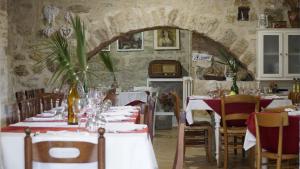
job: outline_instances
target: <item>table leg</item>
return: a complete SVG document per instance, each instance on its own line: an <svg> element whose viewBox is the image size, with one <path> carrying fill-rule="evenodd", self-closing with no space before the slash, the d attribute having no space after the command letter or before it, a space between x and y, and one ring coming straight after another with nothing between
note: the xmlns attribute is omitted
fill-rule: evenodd
<svg viewBox="0 0 300 169"><path fill-rule="evenodd" d="M219 133L220 123L221 117L215 112L214 112L215 128L215 136L216 152L216 156L217 166L220 166L219 151L220 140L219 136L220 137Z"/></svg>

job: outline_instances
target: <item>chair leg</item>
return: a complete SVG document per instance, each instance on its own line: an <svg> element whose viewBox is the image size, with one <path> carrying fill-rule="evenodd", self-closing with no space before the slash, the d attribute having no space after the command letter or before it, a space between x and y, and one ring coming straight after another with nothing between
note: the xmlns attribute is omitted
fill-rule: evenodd
<svg viewBox="0 0 300 169"><path fill-rule="evenodd" d="M277 158L276 163L276 169L281 169L281 158Z"/></svg>
<svg viewBox="0 0 300 169"><path fill-rule="evenodd" d="M208 131L208 146L207 144L208 151L207 149L208 153L208 161L211 162L212 162L211 151L212 153L212 128L208 128L207 133Z"/></svg>
<svg viewBox="0 0 300 169"><path fill-rule="evenodd" d="M234 155L237 155L237 147L236 149L237 145L237 138L238 137L234 136Z"/></svg>
<svg viewBox="0 0 300 169"><path fill-rule="evenodd" d="M257 150L255 151L256 157L256 169L261 169L261 154L260 150L255 149Z"/></svg>
<svg viewBox="0 0 300 169"><path fill-rule="evenodd" d="M226 134L224 134L224 167L222 168L227 169L228 169L228 135Z"/></svg>
<svg viewBox="0 0 300 169"><path fill-rule="evenodd" d="M219 163L217 165L218 168L221 168L221 160L220 162L222 155L221 157L222 147L222 135L220 132L219 137L219 146L215 148L218 148L219 149L218 160L219 158Z"/></svg>

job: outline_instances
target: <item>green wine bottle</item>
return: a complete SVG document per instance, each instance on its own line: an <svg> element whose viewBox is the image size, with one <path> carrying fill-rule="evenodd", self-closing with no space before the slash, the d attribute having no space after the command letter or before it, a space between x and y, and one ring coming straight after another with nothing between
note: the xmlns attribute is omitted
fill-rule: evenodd
<svg viewBox="0 0 300 169"><path fill-rule="evenodd" d="M70 90L69 89L69 94L67 99L68 105L68 124L71 125L77 125L78 123L78 119L77 115L74 111L73 109L73 105L75 100L80 98L77 90L77 84L72 84Z"/></svg>
<svg viewBox="0 0 300 169"><path fill-rule="evenodd" d="M235 93L235 94L239 94L239 89L237 85L236 80L237 79L236 76L233 76L233 82L231 87L231 91Z"/></svg>

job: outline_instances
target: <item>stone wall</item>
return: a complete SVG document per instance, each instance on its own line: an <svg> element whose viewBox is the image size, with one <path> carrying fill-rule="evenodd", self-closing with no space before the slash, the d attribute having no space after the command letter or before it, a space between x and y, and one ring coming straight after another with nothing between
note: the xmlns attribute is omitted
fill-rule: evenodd
<svg viewBox="0 0 300 169"><path fill-rule="evenodd" d="M0 119L1 119L0 123L0 127L4 125L5 125L5 116L4 109L6 103L7 105L9 98L9 85L8 58L6 52L7 44L7 40L8 32L7 34L8 29L7 12L7 1L5 0L1 0L0 3L0 87L1 91L0 98Z"/></svg>
<svg viewBox="0 0 300 169"><path fill-rule="evenodd" d="M275 19L286 20L286 8L282 4L282 0L226 0L222 1L216 0L192 0L188 1L180 0L150 0L139 2L132 0L117 1L105 0L91 0L87 1L79 0L46 0L42 1L36 0L10 0L9 5L9 20L11 24L9 26L9 53L12 57L12 65L10 65L15 74L13 86L13 92L21 89L28 88L45 87L51 73L48 71L43 71L31 67L40 56L33 52L33 47L43 39L40 32L45 26L42 13L44 6L51 4L59 8L60 12L56 18L54 26L57 30L61 25L65 24L64 15L66 11L70 11L79 15L84 19L88 29L87 38L89 44L90 54L99 50L99 45L119 36L124 33L135 30L160 26L171 26L194 31L202 34L222 44L226 47L238 57L240 61L247 65L249 70L255 74L256 50L255 52L256 40L256 35L257 15L266 11L270 12ZM191 57L180 52L176 52L172 51L168 54L162 52L150 50L152 42L146 40L145 56L141 56L140 52L130 53L112 53L117 59L118 66L123 73L119 73L118 76L122 84L125 88L131 85L132 81L136 81L138 85L145 84L145 76L147 72L147 65L151 59L165 58L164 56L168 55L172 58L176 58L182 61L185 67ZM250 6L249 21L237 21L238 6ZM100 82L106 82L109 80L106 75ZM127 72L139 72L136 76ZM138 63L135 67L131 67L131 63ZM186 56L186 59L181 59L181 56ZM148 37L152 36L150 31Z"/></svg>
<svg viewBox="0 0 300 169"><path fill-rule="evenodd" d="M173 60L179 60L183 67L184 71L184 75L187 75L188 67L188 58L190 50L189 48L191 45L189 40L189 36L190 32L185 30L180 30L180 50L155 50L153 47L154 31L144 31L144 50L140 51L117 51L117 42L113 42L110 46L110 52L112 57L115 64L117 80L122 89L128 89L129 87L146 85L146 79L148 76L148 68L149 62L156 59L160 59L164 60L168 59ZM102 63L96 55L90 62L94 63L93 64L92 69L100 69L96 73L100 76L93 81L94 85L99 84L107 86L111 85L113 80L110 74Z"/></svg>

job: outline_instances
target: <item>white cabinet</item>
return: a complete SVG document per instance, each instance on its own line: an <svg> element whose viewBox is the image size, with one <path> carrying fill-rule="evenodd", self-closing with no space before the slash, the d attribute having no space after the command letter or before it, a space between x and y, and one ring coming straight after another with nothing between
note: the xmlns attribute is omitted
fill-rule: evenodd
<svg viewBox="0 0 300 169"><path fill-rule="evenodd" d="M300 29L286 29L270 29L258 30L257 35L257 80L290 80L294 77L300 77Z"/></svg>

